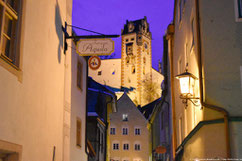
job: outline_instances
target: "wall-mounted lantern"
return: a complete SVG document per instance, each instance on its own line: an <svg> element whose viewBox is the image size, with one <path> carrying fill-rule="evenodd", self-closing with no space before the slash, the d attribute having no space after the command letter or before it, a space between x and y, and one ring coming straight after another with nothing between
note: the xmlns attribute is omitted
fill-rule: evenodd
<svg viewBox="0 0 242 161"><path fill-rule="evenodd" d="M180 87L180 97L186 105L187 107L187 100L191 101L195 106L199 106L200 105L199 102L199 98L197 97L195 97L195 82L197 79L197 77L196 77L192 74L187 71L185 71L185 72L176 76L176 77L179 81Z"/></svg>

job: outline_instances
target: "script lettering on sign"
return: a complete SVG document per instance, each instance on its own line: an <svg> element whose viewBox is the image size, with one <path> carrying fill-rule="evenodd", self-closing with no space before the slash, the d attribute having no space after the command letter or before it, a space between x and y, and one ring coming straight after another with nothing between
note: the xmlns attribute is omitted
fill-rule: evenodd
<svg viewBox="0 0 242 161"><path fill-rule="evenodd" d="M77 53L82 56L86 56L101 55L111 55L112 52L114 52L114 42L110 39L94 39L96 40L90 39L84 39L86 40L82 40L78 41L77 46Z"/></svg>

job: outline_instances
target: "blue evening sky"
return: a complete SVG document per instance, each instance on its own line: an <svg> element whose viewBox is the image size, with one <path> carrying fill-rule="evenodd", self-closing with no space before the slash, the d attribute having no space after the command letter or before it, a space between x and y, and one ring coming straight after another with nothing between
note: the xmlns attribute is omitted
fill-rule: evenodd
<svg viewBox="0 0 242 161"><path fill-rule="evenodd" d="M152 66L156 69L158 69L158 59L162 60L163 46L163 36L168 25L172 21L174 0L111 0L73 0L73 16L72 25L91 30L101 33L106 34L117 34L121 35L121 30L126 22L126 19L130 21L144 18L145 15L150 26L150 28L152 35ZM115 58L121 58L121 37L113 39L115 42ZM88 35L93 34L79 30L75 30L78 35Z"/></svg>

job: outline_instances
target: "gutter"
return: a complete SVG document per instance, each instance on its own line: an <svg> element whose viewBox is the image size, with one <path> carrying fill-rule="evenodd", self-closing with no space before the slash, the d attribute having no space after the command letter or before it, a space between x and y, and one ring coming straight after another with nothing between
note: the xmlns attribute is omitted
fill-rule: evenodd
<svg viewBox="0 0 242 161"><path fill-rule="evenodd" d="M196 18L197 40L197 45L198 59L199 77L200 98L200 100L202 107L208 108L219 112L223 114L225 116L223 117L224 121L225 127L224 127L226 139L226 140L227 158L231 158L231 151L229 133L229 125L228 121L229 115L228 110L227 112L224 108L213 105L207 104L204 100L205 95L203 90L204 86L203 78L204 72L202 64L202 60L201 43L201 34L200 23L199 6L199 0L197 0L195 1L196 13Z"/></svg>
<svg viewBox="0 0 242 161"><path fill-rule="evenodd" d="M173 48L174 32L174 24L171 24L168 27L167 34L167 38L168 42L170 39L170 46L167 46L170 48L170 52L168 54L170 62L170 72L171 78L170 76L171 86L171 98L172 116L172 129L173 133L172 138L172 143L173 149L172 147L173 158L175 158L176 154L177 141L176 123L175 110L175 102L174 85L174 81L173 64ZM173 22L174 23L174 19ZM175 15L174 16L175 18Z"/></svg>

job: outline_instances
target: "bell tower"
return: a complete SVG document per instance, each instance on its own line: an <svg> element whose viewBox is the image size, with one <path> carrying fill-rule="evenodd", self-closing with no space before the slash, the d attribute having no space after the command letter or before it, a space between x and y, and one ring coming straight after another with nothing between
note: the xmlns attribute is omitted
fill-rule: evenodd
<svg viewBox="0 0 242 161"><path fill-rule="evenodd" d="M121 33L122 37L121 63L121 87L134 88L134 91L130 92L129 95L134 102L138 105L144 106L147 102L143 98L144 88L144 81L152 81L152 67L151 44L151 33L149 29L149 25L145 16L143 19L132 21L127 20Z"/></svg>

